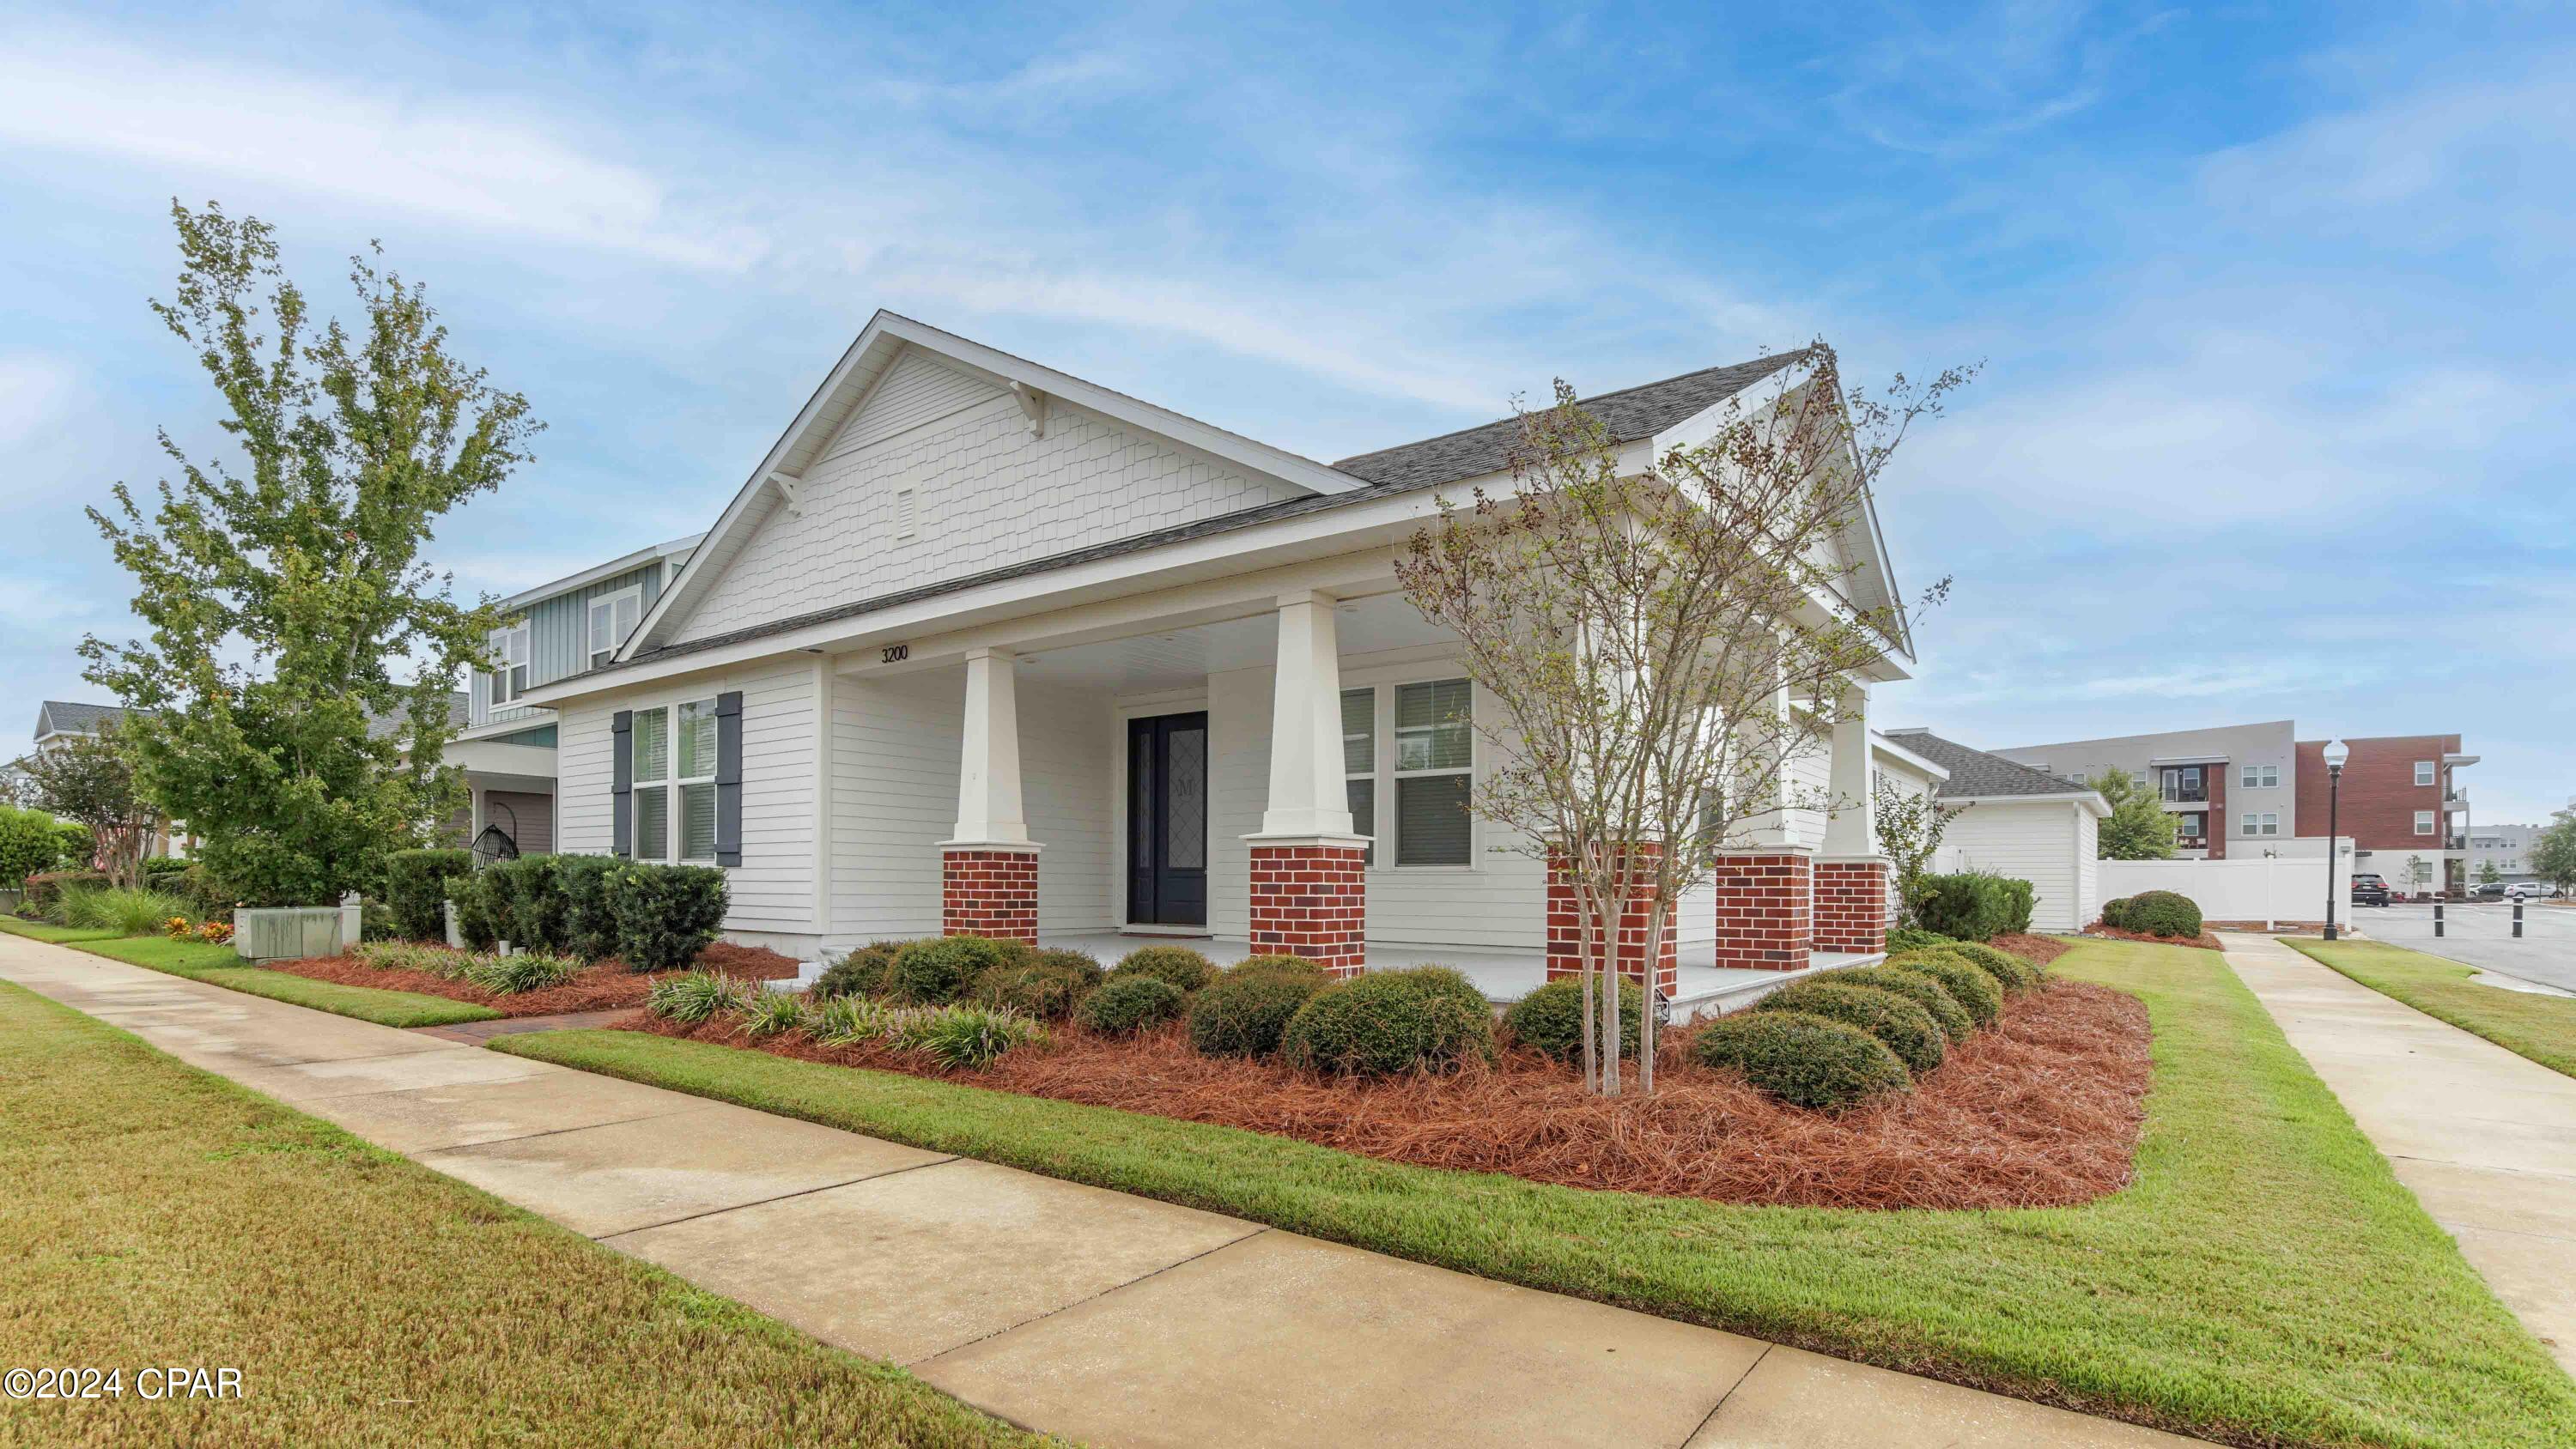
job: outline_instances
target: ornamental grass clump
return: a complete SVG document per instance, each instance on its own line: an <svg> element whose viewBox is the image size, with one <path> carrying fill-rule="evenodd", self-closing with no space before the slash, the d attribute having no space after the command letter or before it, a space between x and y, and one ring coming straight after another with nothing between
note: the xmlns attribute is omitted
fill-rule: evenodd
<svg viewBox="0 0 2576 1449"><path fill-rule="evenodd" d="M451 980L462 979L468 966L474 958L463 952L423 942L403 940L383 940L362 943L351 950L350 955L362 964L376 969L420 972Z"/></svg>
<svg viewBox="0 0 2576 1449"><path fill-rule="evenodd" d="M1188 1007L1190 1042L1200 1053L1216 1056L1265 1057L1276 1053L1289 1020L1330 983L1323 971L1266 965L1260 963L1300 958L1255 957L1225 972L1197 994Z"/></svg>
<svg viewBox="0 0 2576 1449"><path fill-rule="evenodd" d="M1197 950L1174 946L1148 946L1133 951L1119 961L1109 974L1112 979L1146 976L1165 981L1184 993L1194 992L1205 986L1215 973L1213 963Z"/></svg>
<svg viewBox="0 0 2576 1449"><path fill-rule="evenodd" d="M1889 991L1911 1000L1932 1017L1950 1043L1964 1042L1976 1028L1970 1015L1938 980L1925 974L1885 965L1837 971L1825 980Z"/></svg>
<svg viewBox="0 0 2576 1449"><path fill-rule="evenodd" d="M2001 1018L2002 994L1994 978L1949 950L1902 953L1885 963L1890 968L1912 971L1935 979L1956 1001L1978 1027L1992 1026Z"/></svg>
<svg viewBox="0 0 2576 1449"><path fill-rule="evenodd" d="M1075 1021L1085 1029L1103 1035L1133 1035L1181 1015L1188 1000L1183 990L1158 976L1142 974L1120 976L1113 973L1109 979L1083 999L1075 1012Z"/></svg>
<svg viewBox="0 0 2576 1449"><path fill-rule="evenodd" d="M69 888L63 890L59 899L63 924L72 928L115 931L121 936L146 936L161 932L171 917L189 917L194 913L191 903L182 896L150 888Z"/></svg>
<svg viewBox="0 0 2576 1449"><path fill-rule="evenodd" d="M2021 957L1982 943L1957 943L1947 949L1995 979L1999 987L2008 995L2025 994L2040 987L2046 979L2040 967Z"/></svg>
<svg viewBox="0 0 2576 1449"><path fill-rule="evenodd" d="M805 1003L797 994L758 989L741 1009L739 1016L745 1036L757 1039L779 1035L805 1024Z"/></svg>
<svg viewBox="0 0 2576 1449"><path fill-rule="evenodd" d="M1020 943L963 935L915 941L898 951L886 972L884 993L907 1004L936 1005L959 1000L985 971L1004 962L1026 962L1035 954Z"/></svg>
<svg viewBox="0 0 2576 1449"><path fill-rule="evenodd" d="M509 956L476 955L463 970L464 980L496 994L514 994L562 985L584 969L587 962L555 951L519 951Z"/></svg>
<svg viewBox="0 0 2576 1449"><path fill-rule="evenodd" d="M1562 979L1538 987L1506 1010L1502 1024L1509 1037L1558 1061L1572 1063L1581 1059L1584 1023L1582 982L1578 979ZM1638 1059L1645 997L1638 983L1623 980L1620 985L1619 1015L1622 1056L1631 1060Z"/></svg>
<svg viewBox="0 0 2576 1449"><path fill-rule="evenodd" d="M884 940L851 950L825 969L811 988L812 996L827 999L854 996L876 996L885 993L888 972L894 960L910 942Z"/></svg>
<svg viewBox="0 0 2576 1449"><path fill-rule="evenodd" d="M846 995L825 999L809 1007L803 1024L808 1036L818 1044L830 1047L848 1046L884 1039L893 1027L895 1011L871 996Z"/></svg>
<svg viewBox="0 0 2576 1449"><path fill-rule="evenodd" d="M1946 1052L1945 1037L1936 1020L1919 1005L1899 994L1869 986L1819 980L1793 982L1758 1001L1751 1010L1802 1013L1859 1027L1884 1043L1913 1074L1927 1073L1940 1065Z"/></svg>
<svg viewBox="0 0 2576 1449"><path fill-rule="evenodd" d="M1383 1076L1409 1072L1447 1072L1473 1061L1492 1061L1495 1055L1492 1013L1486 999L1459 973L1439 966L1371 973L1339 982L1318 993L1291 1019L1283 1033L1280 1055L1290 1065L1328 1075Z"/></svg>
<svg viewBox="0 0 2576 1449"><path fill-rule="evenodd" d="M981 1070L1012 1049L1046 1040L1044 1025L1018 1013L968 1001L901 1014L895 1026L892 1041L901 1049L922 1053L943 1068L954 1070Z"/></svg>
<svg viewBox="0 0 2576 1449"><path fill-rule="evenodd" d="M1911 1090L1911 1078L1904 1065L1882 1040L1855 1026L1802 1013L1776 1010L1742 1012L1720 1018L1701 1029L1690 1044L1694 1059L1708 1067L1738 1071L1749 1084L1796 1107L1832 1112L1842 1111L1884 1094Z"/></svg>
<svg viewBox="0 0 2576 1449"><path fill-rule="evenodd" d="M666 975L653 983L646 1000L646 1010L654 1015L685 1024L701 1024L723 1013L739 1012L749 1006L753 985L703 968Z"/></svg>

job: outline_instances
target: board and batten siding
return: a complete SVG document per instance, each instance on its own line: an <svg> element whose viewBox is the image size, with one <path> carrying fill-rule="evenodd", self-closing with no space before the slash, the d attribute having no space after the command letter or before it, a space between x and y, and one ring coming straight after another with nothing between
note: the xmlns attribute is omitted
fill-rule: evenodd
<svg viewBox="0 0 2576 1449"><path fill-rule="evenodd" d="M655 605L664 579L665 564L660 560L529 605L526 611L530 648L530 686L534 687L584 672L588 667L588 606L591 600L634 588L640 588L639 619ZM478 670L473 673L469 722L476 725L492 722L487 674ZM545 711L539 707L507 707L503 717L543 718Z"/></svg>
<svg viewBox="0 0 2576 1449"><path fill-rule="evenodd" d="M1949 825L1942 850L1950 869L1982 871L2031 881L2035 892L2033 929L2059 931L2079 929L2086 922L2075 919L2083 898L2076 858L2079 844L2078 818L2089 821L2091 817L2067 800L2038 799L2027 802L1988 801L1969 804Z"/></svg>
<svg viewBox="0 0 2576 1449"><path fill-rule="evenodd" d="M730 898L723 928L730 935L806 955L816 942L815 835L817 778L814 661L803 657L761 663L679 684L659 684L582 701L560 711L557 756L558 849L566 853L605 854L612 850L612 723L615 712L741 691L743 695L743 865L726 868Z"/></svg>
<svg viewBox="0 0 2576 1449"><path fill-rule="evenodd" d="M798 510L772 510L670 637L689 641L1295 497L1301 491L1223 469L1161 440L1051 400L1041 438L1011 395L914 351L904 354L803 477Z"/></svg>

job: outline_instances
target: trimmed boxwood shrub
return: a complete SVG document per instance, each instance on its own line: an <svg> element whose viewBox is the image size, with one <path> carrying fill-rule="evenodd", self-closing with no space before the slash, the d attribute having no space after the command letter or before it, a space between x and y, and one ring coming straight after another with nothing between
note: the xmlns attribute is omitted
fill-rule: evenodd
<svg viewBox="0 0 2576 1449"><path fill-rule="evenodd" d="M443 940L445 932L444 903L472 871L472 852L459 849L408 849L388 853L385 863L385 897L398 931L409 940Z"/></svg>
<svg viewBox="0 0 2576 1449"><path fill-rule="evenodd" d="M484 874L496 880L504 896L495 917L502 922L502 935L519 948L550 952L561 952L566 946L566 900L557 883L556 858L549 854L532 854L493 864Z"/></svg>
<svg viewBox="0 0 2576 1449"><path fill-rule="evenodd" d="M1937 981L1980 1028L1993 1025L2001 1016L2002 994L1993 977L1949 951L1906 953L1889 961L1890 967L1918 972Z"/></svg>
<svg viewBox="0 0 2576 1449"><path fill-rule="evenodd" d="M1939 1067L1946 1050L1945 1035L1933 1017L1922 1007L1898 993L1862 984L1823 980L1793 982L1756 1003L1753 1010L1801 1012L1857 1026L1881 1040L1916 1075Z"/></svg>
<svg viewBox="0 0 2576 1449"><path fill-rule="evenodd" d="M1325 978L1330 976L1323 964L1301 956L1282 954L1268 954L1248 957L1227 968L1226 974L1257 971L1290 972Z"/></svg>
<svg viewBox="0 0 2576 1449"><path fill-rule="evenodd" d="M2026 932L2036 899L2031 882L1976 871L1924 876L1919 886L1915 904L1917 918L1925 929L1960 940L1984 942L1999 934Z"/></svg>
<svg viewBox="0 0 2576 1449"><path fill-rule="evenodd" d="M617 955L619 932L610 890L610 880L619 865L615 857L603 855L565 855L552 857L552 885L560 897L560 949L585 959L595 960Z"/></svg>
<svg viewBox="0 0 2576 1449"><path fill-rule="evenodd" d="M2152 890L2130 899L2126 913L2129 922L2122 928L2163 937L2189 939L2197 938L2203 931L2203 914L2195 901L2172 891Z"/></svg>
<svg viewBox="0 0 2576 1449"><path fill-rule="evenodd" d="M1860 1028L1837 1021L1791 1011L1745 1011L1711 1021L1692 1041L1692 1054L1704 1066L1740 1071L1750 1084L1792 1105L1813 1110L1840 1111L1884 1093L1911 1089L1907 1068L1881 1040Z"/></svg>
<svg viewBox="0 0 2576 1449"><path fill-rule="evenodd" d="M1112 977L1082 1000L1075 1013L1076 1022L1090 1031L1106 1035L1132 1035L1180 1015L1188 999L1181 989L1158 976L1140 973Z"/></svg>
<svg viewBox="0 0 2576 1449"><path fill-rule="evenodd" d="M153 857L142 860L140 872L142 884L150 889L173 890L173 886L160 878L183 874L192 862L184 859L168 857Z"/></svg>
<svg viewBox="0 0 2576 1449"><path fill-rule="evenodd" d="M2131 929L2129 913L2133 898L2115 898L2105 902L2100 909L2101 924L2112 928L2124 930Z"/></svg>
<svg viewBox="0 0 2576 1449"><path fill-rule="evenodd" d="M1287 1023L1315 996L1330 985L1324 971L1260 965L1265 960L1299 958L1253 958L1228 970L1194 996L1188 1010L1189 1033L1194 1048L1207 1055L1268 1056L1278 1051Z"/></svg>
<svg viewBox="0 0 2576 1449"><path fill-rule="evenodd" d="M1828 980L1894 992L1907 998L1926 1011L1940 1027L1945 1037L1952 1043L1964 1041L1976 1027L1970 1015L1937 979L1925 974L1894 967L1876 966L1835 972Z"/></svg>
<svg viewBox="0 0 2576 1449"><path fill-rule="evenodd" d="M2044 977L2040 968L2024 958L1982 943L1959 943L1947 949L1996 979L1999 986L2009 995L2024 994L2042 985Z"/></svg>
<svg viewBox="0 0 2576 1449"><path fill-rule="evenodd" d="M886 992L888 972L897 955L910 943L887 940L874 942L850 951L824 970L810 989L810 994L820 1000L851 996L876 996Z"/></svg>
<svg viewBox="0 0 2576 1449"><path fill-rule="evenodd" d="M1196 950L1174 946L1146 946L1130 952L1108 974L1113 978L1143 975L1166 981L1183 992L1194 992L1205 986L1214 974L1215 968L1208 958Z"/></svg>
<svg viewBox="0 0 2576 1449"><path fill-rule="evenodd" d="M720 930L728 899L727 880L721 868L622 862L608 877L609 898L618 929L618 954L633 970L648 972L687 967Z"/></svg>
<svg viewBox="0 0 2576 1449"><path fill-rule="evenodd" d="M1914 927L1899 927L1886 932L1885 949L1891 953L1955 944L1954 939L1935 932Z"/></svg>
<svg viewBox="0 0 2576 1449"><path fill-rule="evenodd" d="M1581 979L1570 978L1546 983L1512 1005L1503 1016L1503 1028L1515 1040L1563 1063L1580 1061L1583 1036L1583 996ZM1619 1006L1621 1055L1628 1060L1638 1059L1645 995L1636 982L1620 981ZM1595 999L1596 1023L1600 1003Z"/></svg>
<svg viewBox="0 0 2576 1449"><path fill-rule="evenodd" d="M919 1004L943 1004L961 999L985 971L999 964L1027 962L1035 954L1022 944L962 934L913 942L900 950L886 972L885 991L896 999Z"/></svg>
<svg viewBox="0 0 2576 1449"><path fill-rule="evenodd" d="M1069 1015L1080 1001L1099 983L1102 974L1096 961L1080 952L1047 951L1005 960L985 969L974 981L971 992L978 1002L1041 1020L1059 1020Z"/></svg>
<svg viewBox="0 0 2576 1449"><path fill-rule="evenodd" d="M1317 994L1291 1018L1282 1036L1281 1056L1293 1066L1335 1075L1388 1075L1412 1070L1451 1071L1471 1059L1490 1060L1494 1057L1492 1012L1486 1000L1460 973L1438 966L1369 973L1333 984Z"/></svg>

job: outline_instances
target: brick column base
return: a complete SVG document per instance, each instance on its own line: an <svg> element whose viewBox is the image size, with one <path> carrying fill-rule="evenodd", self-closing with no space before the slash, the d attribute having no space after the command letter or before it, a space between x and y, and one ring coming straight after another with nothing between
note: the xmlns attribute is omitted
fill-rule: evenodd
<svg viewBox="0 0 2576 1449"><path fill-rule="evenodd" d="M1814 948L1819 951L1839 953L1875 953L1885 951L1890 899L1890 862L1882 856L1822 857L1814 863Z"/></svg>
<svg viewBox="0 0 2576 1449"><path fill-rule="evenodd" d="M970 935L1035 944L1037 937L1038 857L1034 848L968 847L943 848L943 936Z"/></svg>
<svg viewBox="0 0 2576 1449"><path fill-rule="evenodd" d="M1719 855L1712 875L1717 894L1715 966L1728 969L1796 970L1808 967L1813 947L1814 870L1811 852L1799 847L1774 847Z"/></svg>
<svg viewBox="0 0 2576 1449"><path fill-rule="evenodd" d="M1668 1000L1678 989L1677 934L1674 921L1667 916L1660 939L1649 946L1648 936L1653 932L1653 899L1650 891L1631 899L1623 909L1617 925L1614 961L1622 977L1644 983L1647 979L1647 961L1652 960L1654 989ZM1582 914L1564 853L1552 847L1548 858L1546 980L1580 977L1584 969ZM1660 850L1659 842L1642 842L1635 849L1639 856L1651 856Z"/></svg>
<svg viewBox="0 0 2576 1449"><path fill-rule="evenodd" d="M1250 844L1249 945L1254 954L1290 954L1316 961L1335 977L1357 976L1365 967L1365 844L1345 838L1284 839L1255 837Z"/></svg>

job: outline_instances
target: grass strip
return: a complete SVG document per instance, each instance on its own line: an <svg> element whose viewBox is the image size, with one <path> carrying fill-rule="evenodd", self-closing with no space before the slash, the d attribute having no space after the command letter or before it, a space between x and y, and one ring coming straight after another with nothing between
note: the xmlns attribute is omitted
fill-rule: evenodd
<svg viewBox="0 0 2576 1449"><path fill-rule="evenodd" d="M1027 1445L1045 1443L964 1407L898 1369L821 1345L776 1322L154 1050L136 1038L12 985L0 984L0 1179L11 1183L9 1212L0 1216L0 1364L123 1366L125 1397L71 1402L0 1401L0 1441L68 1443L453 1443ZM173 1364L242 1370L242 1398L142 1402L135 1370Z"/></svg>
<svg viewBox="0 0 2576 1449"><path fill-rule="evenodd" d="M69 944L102 939L114 939L118 934L115 930L67 927L0 914L0 932L56 944Z"/></svg>
<svg viewBox="0 0 2576 1449"><path fill-rule="evenodd" d="M409 1028L496 1019L504 1014L484 1006L433 995L344 985L245 964L231 946L153 936L119 938L110 933L76 933L45 939L122 962L250 994L393 1027Z"/></svg>
<svg viewBox="0 0 2576 1449"><path fill-rule="evenodd" d="M2495 1299L2217 954L2177 947L2098 941L2061 957L2054 970L2136 993L2151 1012L2155 1071L2134 1186L2084 1207L1963 1212L1757 1208L1584 1190L1383 1162L1283 1138L631 1032L562 1032L503 1038L493 1048L917 1145L1238 1216L1419 1261L2233 1442L2266 1444L2557 1445L2576 1442L2576 1386Z"/></svg>
<svg viewBox="0 0 2576 1449"><path fill-rule="evenodd" d="M2576 1077L2576 998L2502 988L2472 981L2477 968L2414 950L2379 942L2282 939L2284 943L2356 982L2558 1072Z"/></svg>

